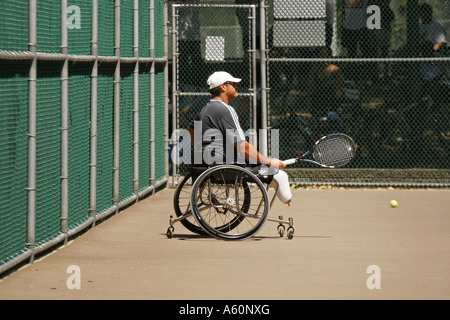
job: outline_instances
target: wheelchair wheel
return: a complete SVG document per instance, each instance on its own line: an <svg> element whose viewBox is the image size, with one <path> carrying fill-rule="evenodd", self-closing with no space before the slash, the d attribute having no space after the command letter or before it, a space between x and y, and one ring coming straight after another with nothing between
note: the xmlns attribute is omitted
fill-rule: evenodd
<svg viewBox="0 0 450 320"><path fill-rule="evenodd" d="M243 168L232 165L220 165L207 170L200 175L193 184L191 194L190 200L192 212L199 225L210 235L219 239L230 240L242 240L250 237L257 233L264 225L268 217L270 204L264 185L254 174Z"/></svg>
<svg viewBox="0 0 450 320"><path fill-rule="evenodd" d="M203 229L196 221L191 212L190 203L190 196L194 179L192 172L187 172L186 175L178 186L175 192L173 202L175 212L178 218L186 214L186 218L180 221L182 225L190 231L197 234L202 235L208 235Z"/></svg>
<svg viewBox="0 0 450 320"><path fill-rule="evenodd" d="M198 223L191 212L190 199L191 192L193 184L194 184L195 176L192 172L187 172L186 175L181 182L175 192L173 202L175 212L178 218L184 215L187 217L180 221L185 228L194 233L201 235L210 236ZM223 231L228 231L233 229L245 218L241 216L237 216L232 220L223 225L216 226L216 229ZM246 200L243 204L242 210L248 210L246 209L249 205L250 196L248 193L250 189L246 188ZM244 182L245 186L247 186L247 182ZM202 206L200 203L200 209Z"/></svg>

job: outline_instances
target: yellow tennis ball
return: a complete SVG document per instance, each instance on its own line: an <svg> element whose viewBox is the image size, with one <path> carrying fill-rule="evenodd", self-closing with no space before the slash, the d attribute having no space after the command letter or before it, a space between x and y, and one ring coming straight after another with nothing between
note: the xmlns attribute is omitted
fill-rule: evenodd
<svg viewBox="0 0 450 320"><path fill-rule="evenodd" d="M396 200L392 200L390 201L390 205L392 208L396 208L398 204Z"/></svg>

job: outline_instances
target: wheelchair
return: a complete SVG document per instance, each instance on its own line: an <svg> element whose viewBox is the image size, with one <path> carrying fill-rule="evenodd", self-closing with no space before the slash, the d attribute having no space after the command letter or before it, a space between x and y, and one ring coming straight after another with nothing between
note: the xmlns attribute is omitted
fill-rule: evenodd
<svg viewBox="0 0 450 320"><path fill-rule="evenodd" d="M218 165L210 167L190 167L175 192L173 202L176 218L170 216L169 227L165 235L170 239L174 234L174 224L179 222L190 231L199 235L210 236L222 240L242 240L252 237L261 230L267 221L278 223L277 231L281 238L286 233L288 239L292 239L294 235L293 217L285 221L281 215L278 219L269 217L269 212L277 195L278 188L275 188L275 193L269 204L269 185L272 180L272 176L264 176L258 175L258 168L251 170L235 165ZM285 225L288 225L287 232Z"/></svg>

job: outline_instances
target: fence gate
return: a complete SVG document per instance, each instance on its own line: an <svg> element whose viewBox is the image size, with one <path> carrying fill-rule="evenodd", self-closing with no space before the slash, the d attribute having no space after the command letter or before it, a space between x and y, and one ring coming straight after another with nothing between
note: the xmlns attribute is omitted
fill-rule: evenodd
<svg viewBox="0 0 450 320"><path fill-rule="evenodd" d="M219 71L226 71L234 76L242 79L239 89L239 97L229 104L237 110L241 126L255 146L256 138L255 131L258 127L257 110L259 101L257 87L258 80L257 70L259 70L256 49L260 41L257 37L257 24L256 17L259 12L259 7L254 5L196 4L174 4L171 11L172 19L172 50L173 62L171 83L169 88L172 108L170 109L171 121L169 130L172 135L172 146L177 146L178 152L171 152L171 157L178 156L179 166L172 165L173 174L176 178L178 172L182 173L191 158L182 152L190 148L190 142L184 139L182 132L196 116L198 112L209 100L211 96L206 84L207 79L212 72Z"/></svg>

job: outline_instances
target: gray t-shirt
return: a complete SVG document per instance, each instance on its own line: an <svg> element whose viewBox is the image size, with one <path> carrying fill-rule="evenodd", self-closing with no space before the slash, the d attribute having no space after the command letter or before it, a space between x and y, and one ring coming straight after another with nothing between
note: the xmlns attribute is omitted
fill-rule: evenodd
<svg viewBox="0 0 450 320"><path fill-rule="evenodd" d="M199 164L200 159L203 164L211 165L227 163L228 164L245 163L243 157L237 154L234 144L245 140L245 135L239 123L238 116L234 108L228 105L222 101L217 99L211 99L200 111L192 126L196 132L194 136L195 151L194 152L194 163ZM198 135L201 130L201 136Z"/></svg>

